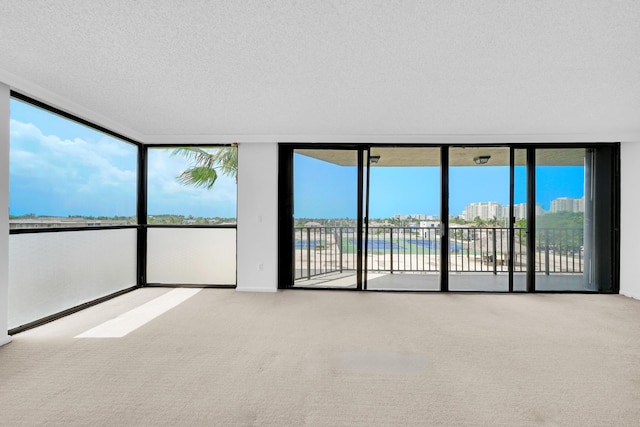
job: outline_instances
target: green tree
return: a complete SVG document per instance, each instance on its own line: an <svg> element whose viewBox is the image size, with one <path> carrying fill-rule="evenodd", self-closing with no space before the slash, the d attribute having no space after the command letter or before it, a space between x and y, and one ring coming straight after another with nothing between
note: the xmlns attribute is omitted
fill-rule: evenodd
<svg viewBox="0 0 640 427"><path fill-rule="evenodd" d="M172 154L181 156L187 159L191 164L188 169L179 174L176 178L179 182L185 185L191 185L195 187L203 187L207 189L211 189L215 183L219 174L233 177L237 181L238 164L237 147L223 147L211 150L207 150L199 147L181 147L175 149Z"/></svg>
<svg viewBox="0 0 640 427"><path fill-rule="evenodd" d="M580 212L561 211L554 213L550 213L536 217L536 228L582 228L584 223L584 213Z"/></svg>
<svg viewBox="0 0 640 427"><path fill-rule="evenodd" d="M538 245L548 247L556 250L577 252L584 243L583 229L584 221L584 214L580 212L560 211L562 212L550 213L536 217L536 230Z"/></svg>

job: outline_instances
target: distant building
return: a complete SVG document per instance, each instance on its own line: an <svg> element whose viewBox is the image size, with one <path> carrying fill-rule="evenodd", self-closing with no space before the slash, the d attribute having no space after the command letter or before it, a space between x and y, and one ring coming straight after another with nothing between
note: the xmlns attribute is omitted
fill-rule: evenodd
<svg viewBox="0 0 640 427"><path fill-rule="evenodd" d="M462 214L461 217L468 221L473 221L478 217L483 220L490 220L494 219L501 220L505 220L509 218L509 205L504 205L494 202L479 202L467 205ZM527 203L514 204L514 216L516 220L522 219L526 219L527 215ZM536 215L542 215L546 213L540 205L536 205Z"/></svg>
<svg viewBox="0 0 640 427"><path fill-rule="evenodd" d="M312 221L310 221L306 223L305 222L304 227L322 227L322 224Z"/></svg>
<svg viewBox="0 0 640 427"><path fill-rule="evenodd" d="M505 213L504 206L496 202L481 202L477 203L472 203L468 205L463 212L462 216L466 221L471 221L478 217L483 220L490 220L494 218L499 220L505 218ZM507 213L506 217L508 217L508 208Z"/></svg>
<svg viewBox="0 0 640 427"><path fill-rule="evenodd" d="M419 223L420 230L419 231L423 239L431 240L435 239L439 237L438 232L442 223L438 220L435 221L431 220L424 220Z"/></svg>
<svg viewBox="0 0 640 427"><path fill-rule="evenodd" d="M420 228L436 228L440 227L440 221L420 221Z"/></svg>
<svg viewBox="0 0 640 427"><path fill-rule="evenodd" d="M550 212L555 213L564 211L575 212L584 212L584 197L580 198L575 198L561 197L551 201Z"/></svg>
<svg viewBox="0 0 640 427"><path fill-rule="evenodd" d="M521 203L519 204L515 204L514 207L514 216L516 220L523 219L527 218L527 204L525 203Z"/></svg>

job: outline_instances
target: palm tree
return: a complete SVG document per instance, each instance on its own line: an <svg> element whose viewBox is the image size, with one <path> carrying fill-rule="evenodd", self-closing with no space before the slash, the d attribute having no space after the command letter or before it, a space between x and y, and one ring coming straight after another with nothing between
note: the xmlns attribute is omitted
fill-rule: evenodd
<svg viewBox="0 0 640 427"><path fill-rule="evenodd" d="M237 181L238 162L237 149L235 146L217 148L209 151L199 147L184 147L176 148L171 155L180 155L192 163L189 168L178 175L176 178L179 182L185 185L192 185L196 187L203 187L207 189L211 189L215 183L219 174L233 177Z"/></svg>

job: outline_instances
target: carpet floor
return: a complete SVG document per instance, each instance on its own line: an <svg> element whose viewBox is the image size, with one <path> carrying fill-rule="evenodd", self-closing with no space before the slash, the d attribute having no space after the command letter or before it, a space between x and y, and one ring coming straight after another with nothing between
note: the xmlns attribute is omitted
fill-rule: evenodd
<svg viewBox="0 0 640 427"><path fill-rule="evenodd" d="M82 333L172 291L158 287L138 290L40 327L14 336L13 342L0 348L0 425L103 426L208 426L340 426L469 425L640 426L640 301L616 295L552 294L525 295L467 294L363 293L336 291L284 291L276 293L244 293L226 289L205 289L121 338L76 338Z"/></svg>

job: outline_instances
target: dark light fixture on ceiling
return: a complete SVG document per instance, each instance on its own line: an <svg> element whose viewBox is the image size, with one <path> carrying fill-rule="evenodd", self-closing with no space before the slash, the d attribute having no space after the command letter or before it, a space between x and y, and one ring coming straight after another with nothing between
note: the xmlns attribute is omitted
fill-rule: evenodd
<svg viewBox="0 0 640 427"><path fill-rule="evenodd" d="M371 165L372 164L377 164L379 162L380 158L380 156L378 155L373 155L369 157Z"/></svg>
<svg viewBox="0 0 640 427"><path fill-rule="evenodd" d="M479 165L487 164L491 157L490 155L484 155L480 156L474 157L474 163L475 163Z"/></svg>

